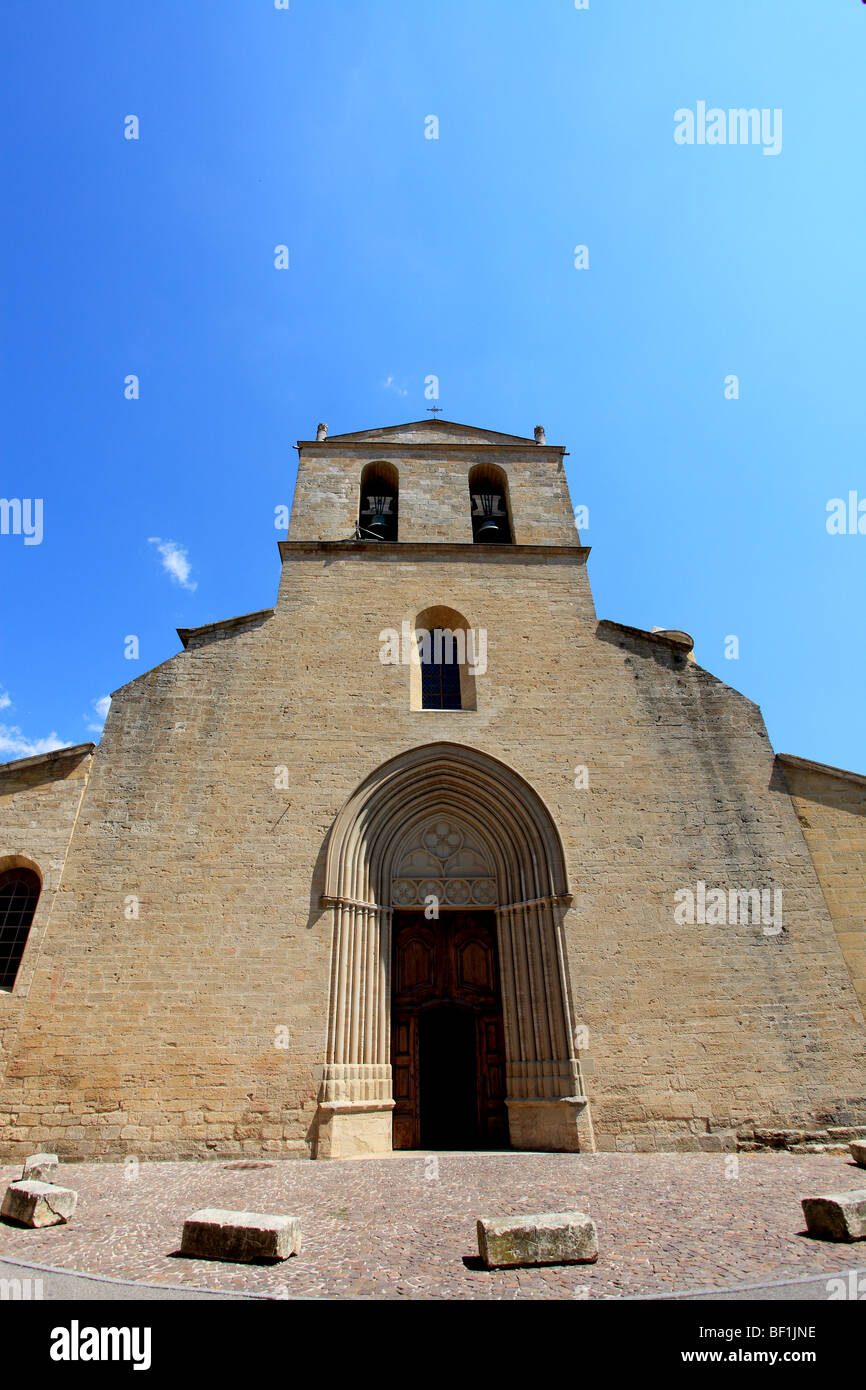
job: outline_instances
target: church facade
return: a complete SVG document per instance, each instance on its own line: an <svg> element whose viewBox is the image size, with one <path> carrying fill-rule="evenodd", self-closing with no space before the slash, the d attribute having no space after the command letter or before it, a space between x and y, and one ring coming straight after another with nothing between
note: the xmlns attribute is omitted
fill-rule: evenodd
<svg viewBox="0 0 866 1390"><path fill-rule="evenodd" d="M773 753L758 707L696 664L686 633L647 631L597 619L559 445L436 420L303 441L276 608L180 632L183 651L114 692L102 741L0 766L0 1155L9 1159L43 1147L67 1157L362 1156L402 1148L511 1148L571 1151L727 1150L754 1126L816 1128L866 1123L866 777Z"/></svg>

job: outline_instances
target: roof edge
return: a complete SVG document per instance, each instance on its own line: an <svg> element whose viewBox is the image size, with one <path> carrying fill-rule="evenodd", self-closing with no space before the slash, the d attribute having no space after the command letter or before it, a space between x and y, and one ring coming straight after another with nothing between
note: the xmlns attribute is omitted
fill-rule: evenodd
<svg viewBox="0 0 866 1390"><path fill-rule="evenodd" d="M215 635L221 631L231 630L253 622L258 619L265 621L274 615L275 609L272 608L238 616L193 628L181 628L175 629L185 650L191 638L203 635Z"/></svg>
<svg viewBox="0 0 866 1390"><path fill-rule="evenodd" d="M694 655L689 636L689 644L670 634L676 630L662 630L655 632L636 628L609 620L603 619L598 621L595 634L599 637L599 628L621 633L633 640L643 640L676 653L685 658L685 668L700 674L722 690L728 691L738 699L743 701L761 716L760 705L734 687L730 685L699 664ZM681 637L688 637L684 632Z"/></svg>
<svg viewBox="0 0 866 1390"><path fill-rule="evenodd" d="M369 440L330 436L323 440L298 440L294 446L297 450L310 449L327 453L332 443L339 448L374 448L378 451L390 449L404 452L414 449L427 449L460 451L509 450L521 450L528 445L541 454L546 453L566 456L567 452L565 445L536 444L534 440L522 440L515 438L504 443L494 443L487 441L434 441L430 440L402 441L392 441L380 438Z"/></svg>
<svg viewBox="0 0 866 1390"><path fill-rule="evenodd" d="M859 774L852 771L821 763L794 755L779 753L775 757L780 763L807 771L817 772L851 782L866 789L866 775Z"/></svg>
<svg viewBox="0 0 866 1390"><path fill-rule="evenodd" d="M41 764L47 764L92 754L97 746L93 741L80 744L68 746L0 764L0 773L10 770L17 770Z"/></svg>
<svg viewBox="0 0 866 1390"><path fill-rule="evenodd" d="M660 630L656 632L637 628L607 619L599 619L596 627L612 629L621 632L630 637L647 639L667 648L684 654L692 651L693 645L690 638L688 644L683 641L669 635L672 630Z"/></svg>
<svg viewBox="0 0 866 1390"><path fill-rule="evenodd" d="M512 442L518 445L535 445L534 437L514 435L508 432L446 419L440 419L435 414L430 422L424 418L404 421L390 426L377 426L326 436L323 442L327 443L329 439L349 441L356 440L364 442L362 437L380 434L384 436L393 435L401 431L418 428L441 430L459 430L482 435L494 436L498 440Z"/></svg>

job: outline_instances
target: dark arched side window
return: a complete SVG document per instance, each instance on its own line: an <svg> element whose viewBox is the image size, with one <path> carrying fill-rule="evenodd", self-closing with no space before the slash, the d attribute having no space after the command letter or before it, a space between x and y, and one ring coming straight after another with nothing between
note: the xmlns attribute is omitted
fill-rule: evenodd
<svg viewBox="0 0 866 1390"><path fill-rule="evenodd" d="M11 990L14 985L39 897L41 887L38 875L32 870L25 868L13 868L0 873L0 989Z"/></svg>
<svg viewBox="0 0 866 1390"><path fill-rule="evenodd" d="M363 540L379 540L396 542L398 538L399 475L397 468L384 460L365 465L361 477L359 514L357 525L357 538Z"/></svg>
<svg viewBox="0 0 866 1390"><path fill-rule="evenodd" d="M471 514L474 542L486 544L510 544L513 540L507 478L500 468L491 464L479 464L471 469L469 475L469 489L471 504Z"/></svg>

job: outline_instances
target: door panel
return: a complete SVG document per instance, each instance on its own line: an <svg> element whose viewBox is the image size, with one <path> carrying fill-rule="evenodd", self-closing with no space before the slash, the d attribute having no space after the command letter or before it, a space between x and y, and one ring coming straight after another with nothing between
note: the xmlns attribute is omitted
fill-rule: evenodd
<svg viewBox="0 0 866 1390"><path fill-rule="evenodd" d="M507 1121L504 1100L505 1070L503 1030L496 947L495 914L482 912L469 914L444 911L438 920L428 921L421 912L395 913L393 947L392 1063L394 1075L394 1148L504 1146L507 1142Z"/></svg>
<svg viewBox="0 0 866 1390"><path fill-rule="evenodd" d="M415 1096L417 1092L416 1070L417 1066L417 1020L413 1015L408 1014L392 1021L392 1069L395 1106L393 1120L393 1143L395 1148L414 1148L420 1145L420 1133L416 1113Z"/></svg>

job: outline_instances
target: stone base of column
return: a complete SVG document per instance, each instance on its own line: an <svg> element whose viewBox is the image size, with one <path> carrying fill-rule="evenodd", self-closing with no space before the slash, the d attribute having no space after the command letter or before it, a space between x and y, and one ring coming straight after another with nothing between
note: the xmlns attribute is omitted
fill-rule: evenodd
<svg viewBox="0 0 866 1390"><path fill-rule="evenodd" d="M392 1120L393 1100L352 1102L338 1101L320 1102L317 1113L317 1134L314 1157L318 1159L346 1159L389 1154L392 1150Z"/></svg>
<svg viewBox="0 0 866 1390"><path fill-rule="evenodd" d="M584 1096L555 1097L506 1098L509 1121L510 1144L513 1149L561 1152L596 1152L588 1098Z"/></svg>

